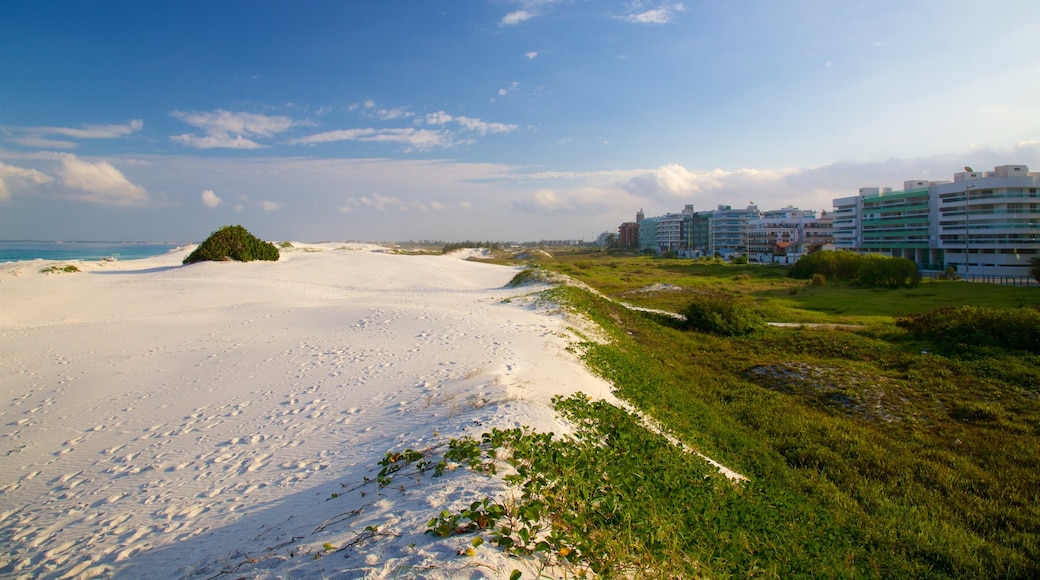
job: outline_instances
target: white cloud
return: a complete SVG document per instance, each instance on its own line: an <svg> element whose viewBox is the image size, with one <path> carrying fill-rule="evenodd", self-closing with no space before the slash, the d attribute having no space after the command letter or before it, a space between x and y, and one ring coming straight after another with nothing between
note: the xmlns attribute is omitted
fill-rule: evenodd
<svg viewBox="0 0 1040 580"><path fill-rule="evenodd" d="M6 164L0 161L0 202L9 201L12 196L12 187L19 188L24 186L41 185L52 182L52 177L34 169L27 169Z"/></svg>
<svg viewBox="0 0 1040 580"><path fill-rule="evenodd" d="M445 148L473 142L472 140L455 134L446 128L437 130L411 127L399 128L359 128L328 131L290 140L289 145L312 145L342 141L354 141L370 143L392 143L402 145L411 150L427 150L435 148ZM480 135L509 133L518 129L518 125L487 122L482 120L463 116L453 116L443 111L426 114L419 122L440 127L453 124L465 131L476 133Z"/></svg>
<svg viewBox="0 0 1040 580"><path fill-rule="evenodd" d="M517 130L519 126L512 124L494 123L488 122L473 118L462 116L453 116L443 111L428 114L425 119L427 124L436 125L445 125L454 122L464 129L476 132L483 136L489 133L508 133Z"/></svg>
<svg viewBox="0 0 1040 580"><path fill-rule="evenodd" d="M264 147L253 138L269 138L288 129L297 124L289 117L240 112L237 113L219 109L212 112L190 112L175 111L170 114L175 118L204 131L204 136L185 134L170 137L175 141L194 148L203 149L216 148L253 149Z"/></svg>
<svg viewBox="0 0 1040 580"><path fill-rule="evenodd" d="M595 187L579 187L570 189L536 189L528 198L511 201L510 205L513 210L545 216L558 216L562 215L577 216L600 216L615 210L619 200L618 191L605 188Z"/></svg>
<svg viewBox="0 0 1040 580"><path fill-rule="evenodd" d="M260 205L261 209L265 212L269 212L278 210L282 207L282 203L278 202L263 200Z"/></svg>
<svg viewBox="0 0 1040 580"><path fill-rule="evenodd" d="M525 52L525 56L530 60L532 60L537 57L539 53L536 51L530 51L526 53Z"/></svg>
<svg viewBox="0 0 1040 580"><path fill-rule="evenodd" d="M72 149L77 147L78 143L65 139L57 139L52 136L56 136L77 139L106 139L122 137L143 129L143 120L135 119L123 124L85 125L79 128L46 126L10 128L15 135L9 140L20 145L44 149Z"/></svg>
<svg viewBox="0 0 1040 580"><path fill-rule="evenodd" d="M201 195L202 202L206 207L213 208L217 207L223 204L225 202L218 196L217 196L213 190L204 190Z"/></svg>
<svg viewBox="0 0 1040 580"><path fill-rule="evenodd" d="M76 142L61 140L35 136L22 136L13 138L12 142L28 147L43 149L73 149L79 146Z"/></svg>
<svg viewBox="0 0 1040 580"><path fill-rule="evenodd" d="M515 25L534 17L533 13L527 10L516 10L505 15L500 22L503 25Z"/></svg>
<svg viewBox="0 0 1040 580"><path fill-rule="evenodd" d="M460 116L455 118L456 122L466 129L477 132L482 136L488 133L509 133L518 129L519 127L513 124L491 123L477 119Z"/></svg>
<svg viewBox="0 0 1040 580"><path fill-rule="evenodd" d="M196 149L226 148L235 149L255 149L264 147L264 146L250 139L245 138L241 136L221 135L215 135L199 136L188 134L171 136L171 140Z"/></svg>
<svg viewBox="0 0 1040 580"><path fill-rule="evenodd" d="M436 125L443 125L449 123L453 120L453 116L443 111L436 112L427 114L425 121L427 124Z"/></svg>
<svg viewBox="0 0 1040 580"><path fill-rule="evenodd" d="M406 128L386 129L361 128L329 131L291 140L289 144L300 145L313 145L341 141L378 142L384 142L401 144L413 149L428 149L436 147L449 147L452 143L450 135L445 132L425 129Z"/></svg>
<svg viewBox="0 0 1040 580"><path fill-rule="evenodd" d="M356 209L361 209L365 208L380 211L394 210L404 212L416 211L417 212L442 211L449 208L446 204L435 200L422 201L416 200L403 200L397 197L385 195L378 193L373 193L365 196L348 198L345 205L339 206L338 210L343 213L351 213Z"/></svg>
<svg viewBox="0 0 1040 580"><path fill-rule="evenodd" d="M410 112L406 107L388 108L379 108L373 99L369 99L361 103L354 103L348 107L348 111L359 111L361 116L365 118L372 118L384 121L405 118L414 117L415 113Z"/></svg>
<svg viewBox="0 0 1040 580"><path fill-rule="evenodd" d="M519 88L519 82L513 81L507 88L503 88L499 89L498 94L501 96L505 96Z"/></svg>
<svg viewBox="0 0 1040 580"><path fill-rule="evenodd" d="M666 2L655 8L645 9L644 3L637 1L630 4L630 11L626 14L616 18L620 20L632 23L653 25L658 24L666 24L672 22L677 14L685 11L685 6L681 3L676 3Z"/></svg>
<svg viewBox="0 0 1040 580"><path fill-rule="evenodd" d="M38 127L33 129L41 134L54 135L60 135L73 138L87 139L115 138L131 134L143 128L143 121L139 119L135 119L123 124L117 125L113 124L101 125L86 125L78 129L74 128L54 127Z"/></svg>
<svg viewBox="0 0 1040 580"><path fill-rule="evenodd" d="M78 197L83 200L98 203L121 206L142 204L148 200L148 195L144 188L129 181L121 172L106 161L93 163L79 159L76 155L66 153L60 156L62 166L56 171L66 187L81 190L88 194Z"/></svg>

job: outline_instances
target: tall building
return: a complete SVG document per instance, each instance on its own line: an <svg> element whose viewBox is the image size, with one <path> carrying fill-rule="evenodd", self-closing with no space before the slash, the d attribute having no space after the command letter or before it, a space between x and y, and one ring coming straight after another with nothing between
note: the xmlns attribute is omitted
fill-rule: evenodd
<svg viewBox="0 0 1040 580"><path fill-rule="evenodd" d="M717 209L707 212L707 234L704 247L695 248L710 256L717 254L724 256L735 254L749 254L749 225L751 221L760 217L760 213L756 205L752 204L745 209L733 209L728 205L719 205Z"/></svg>
<svg viewBox="0 0 1040 580"><path fill-rule="evenodd" d="M859 196L834 199L834 239L836 248L864 252L873 252L912 259L922 269L942 270L952 266L963 275L1026 275L1029 270L1029 259L1040 255L1040 173L1030 173L1026 165L1005 165L986 172L977 172L968 168L954 175L953 181L906 181L902 191L893 191L889 188L861 188Z"/></svg>
<svg viewBox="0 0 1040 580"><path fill-rule="evenodd" d="M625 222L620 225L619 230L618 244L620 248L627 249L635 249L639 247L639 223L635 222Z"/></svg>
<svg viewBox="0 0 1040 580"><path fill-rule="evenodd" d="M638 221L639 227L639 246L642 251L658 254L669 252L677 252L686 248L694 213L693 205L687 204L681 213L669 213L661 216L651 217L644 217Z"/></svg>

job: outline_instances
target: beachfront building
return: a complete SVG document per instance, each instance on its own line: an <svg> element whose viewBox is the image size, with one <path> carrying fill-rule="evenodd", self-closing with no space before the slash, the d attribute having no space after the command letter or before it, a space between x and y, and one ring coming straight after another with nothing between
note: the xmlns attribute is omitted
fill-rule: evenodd
<svg viewBox="0 0 1040 580"><path fill-rule="evenodd" d="M639 224L636 222L625 222L620 225L618 235L618 247L625 249L635 249L639 247Z"/></svg>
<svg viewBox="0 0 1040 580"><path fill-rule="evenodd" d="M954 175L953 181L906 181L902 191L893 191L889 188L861 188L859 196L834 199L834 244L837 249L876 253L911 259L923 270L943 270L951 266L962 276L1026 276L1030 268L1029 260L1040 255L1040 173L1030 173L1026 165L997 166L993 171L977 172L968 168Z"/></svg>
<svg viewBox="0 0 1040 580"><path fill-rule="evenodd" d="M638 221L639 227L638 234L640 250L644 252L657 254L672 253L678 253L687 248L689 233L695 211L692 204L687 204L681 213L670 213L654 217L643 217Z"/></svg>
<svg viewBox="0 0 1040 580"><path fill-rule="evenodd" d="M832 228L833 218L822 211L819 216L815 210L802 210L790 206L786 208L762 212L759 217L747 220L748 254L750 261L780 263L786 264L795 262L803 255L832 243Z"/></svg>
<svg viewBox="0 0 1040 580"><path fill-rule="evenodd" d="M725 258L735 255L747 255L749 251L749 225L752 220L758 219L761 215L756 205L752 204L743 209L734 209L728 205L719 205L717 209L704 213L706 219L703 245L695 245L694 249L703 255L713 256L718 255Z"/></svg>

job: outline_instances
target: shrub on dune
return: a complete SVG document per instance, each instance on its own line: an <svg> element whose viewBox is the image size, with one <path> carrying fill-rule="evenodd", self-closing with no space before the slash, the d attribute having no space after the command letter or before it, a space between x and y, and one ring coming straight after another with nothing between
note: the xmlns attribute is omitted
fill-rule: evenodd
<svg viewBox="0 0 1040 580"><path fill-rule="evenodd" d="M255 237L240 225L225 226L215 231L190 254L183 261L184 265L202 261L225 261L234 260L244 262L258 260L277 261L280 256L279 251L275 245Z"/></svg>

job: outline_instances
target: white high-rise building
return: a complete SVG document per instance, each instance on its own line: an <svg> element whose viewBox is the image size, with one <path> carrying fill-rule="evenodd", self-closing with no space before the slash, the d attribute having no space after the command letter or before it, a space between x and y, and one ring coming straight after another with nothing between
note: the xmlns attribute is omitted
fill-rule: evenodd
<svg viewBox="0 0 1040 580"><path fill-rule="evenodd" d="M836 248L864 252L875 252L912 259L921 269L942 270L952 266L962 276L1028 276L1031 258L1040 256L1040 173L1030 173L1026 165L997 166L993 171L979 172L969 169L955 174L952 182L915 180L905 182L903 191L893 191L889 188L861 188L858 196L834 199L834 239Z"/></svg>

